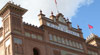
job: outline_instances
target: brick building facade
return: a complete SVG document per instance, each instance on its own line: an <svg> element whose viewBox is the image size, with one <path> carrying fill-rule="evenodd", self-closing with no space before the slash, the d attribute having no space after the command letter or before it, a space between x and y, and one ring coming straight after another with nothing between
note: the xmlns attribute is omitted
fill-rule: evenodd
<svg viewBox="0 0 100 55"><path fill-rule="evenodd" d="M22 17L27 10L19 6L14 4L15 3L8 2L0 11L0 17L2 17L2 22L3 24L1 28L0 29L0 55L100 55L100 38L96 35L92 33L87 39L84 39L83 36L82 29L79 28L79 25L77 28L73 28L71 24L72 24L69 20L64 18L63 14L59 13L55 16L52 12L50 18L45 17L45 16L42 12L41 10L39 15L38 15L40 23L40 25L39 27L23 22L23 17Z"/></svg>

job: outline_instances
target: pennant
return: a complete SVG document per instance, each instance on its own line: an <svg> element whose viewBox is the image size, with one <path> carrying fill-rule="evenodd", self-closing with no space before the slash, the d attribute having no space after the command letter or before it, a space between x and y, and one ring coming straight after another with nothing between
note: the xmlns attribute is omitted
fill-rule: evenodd
<svg viewBox="0 0 100 55"><path fill-rule="evenodd" d="M89 29L92 29L94 27L88 24Z"/></svg>

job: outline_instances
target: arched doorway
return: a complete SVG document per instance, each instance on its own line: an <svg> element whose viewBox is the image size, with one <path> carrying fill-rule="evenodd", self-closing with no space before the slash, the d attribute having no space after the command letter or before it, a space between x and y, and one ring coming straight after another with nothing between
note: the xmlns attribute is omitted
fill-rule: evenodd
<svg viewBox="0 0 100 55"><path fill-rule="evenodd" d="M36 48L34 48L33 51L33 55L40 55L39 50Z"/></svg>

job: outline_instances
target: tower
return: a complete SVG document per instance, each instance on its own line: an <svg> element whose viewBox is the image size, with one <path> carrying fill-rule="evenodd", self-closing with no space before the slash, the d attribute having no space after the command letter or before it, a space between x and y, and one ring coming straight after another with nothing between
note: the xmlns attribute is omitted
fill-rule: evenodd
<svg viewBox="0 0 100 55"><path fill-rule="evenodd" d="M20 5L15 5L14 3L8 2L0 11L0 16L2 17L3 27L3 36L5 37L10 33L18 31L18 32L22 33L23 31L22 18L23 20L22 16L27 10L23 8L20 7Z"/></svg>
<svg viewBox="0 0 100 55"><path fill-rule="evenodd" d="M100 40L99 36L95 35L96 34L91 33L87 38L86 42L91 45L100 47L100 43L99 45Z"/></svg>
<svg viewBox="0 0 100 55"><path fill-rule="evenodd" d="M95 38L97 38L97 36L95 34L91 33L87 38L86 42L91 45L97 46L97 44Z"/></svg>
<svg viewBox="0 0 100 55"><path fill-rule="evenodd" d="M23 8L20 7L20 5L15 5L14 3L8 2L0 11L0 17L2 17L3 26L2 31L2 33L3 39L1 43L2 43L2 47L1 45L0 49L2 53L0 53L0 55L14 55L13 51L14 52L16 52L16 48L19 48L20 52L17 53L23 53L21 51L22 51L22 45L20 44L21 42L21 40L17 38L15 38L14 33L18 33L22 34L24 30L23 29L23 25L22 18L23 20L22 16L27 10ZM15 42L18 40L20 41L19 45L18 42ZM16 41L12 41L15 40L16 40ZM15 44L17 45L12 45Z"/></svg>
<svg viewBox="0 0 100 55"><path fill-rule="evenodd" d="M87 43L96 47L99 49L100 49L100 40L99 36L96 35L92 33L87 37L86 42ZM100 50L98 50L99 55L100 54ZM90 50L89 52L91 52Z"/></svg>

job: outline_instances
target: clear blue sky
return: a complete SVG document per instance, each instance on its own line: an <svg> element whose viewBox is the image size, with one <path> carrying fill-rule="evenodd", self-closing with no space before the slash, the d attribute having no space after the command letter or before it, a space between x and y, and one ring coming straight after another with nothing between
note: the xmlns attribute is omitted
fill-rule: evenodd
<svg viewBox="0 0 100 55"><path fill-rule="evenodd" d="M84 6L80 8L79 9L77 13L73 18L72 16L72 22L74 27L77 27L75 25L79 24L80 26L80 28L82 28L84 35L85 39L90 33L89 31L88 24L89 24L93 26L92 32L97 35L100 36L100 0L95 0L94 3L88 6Z"/></svg>

